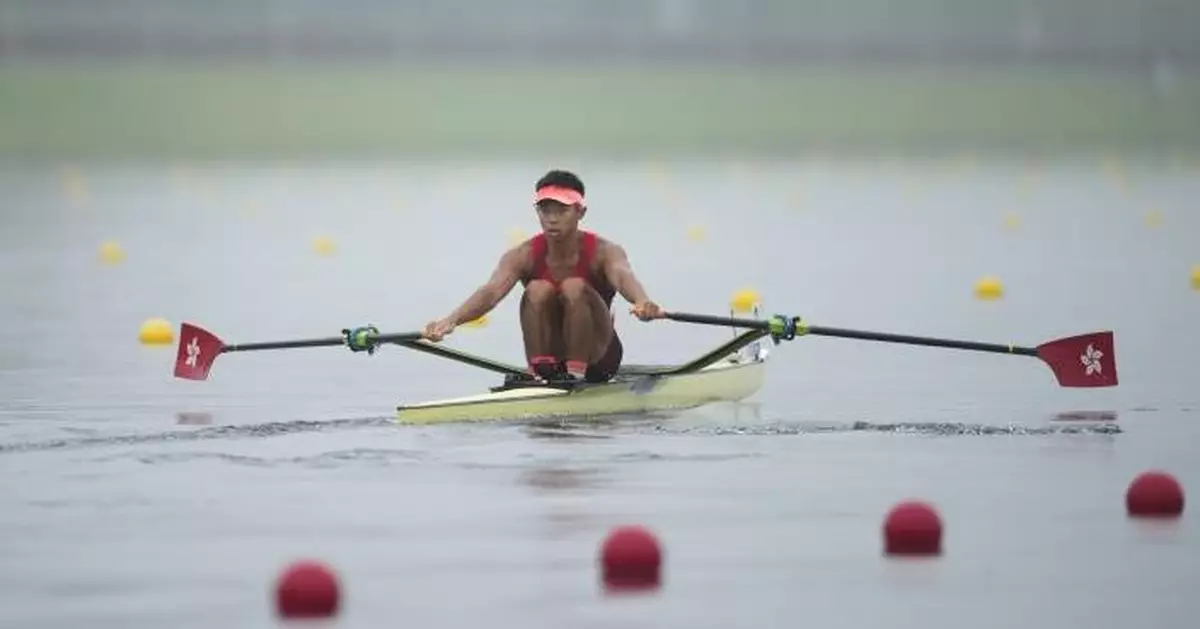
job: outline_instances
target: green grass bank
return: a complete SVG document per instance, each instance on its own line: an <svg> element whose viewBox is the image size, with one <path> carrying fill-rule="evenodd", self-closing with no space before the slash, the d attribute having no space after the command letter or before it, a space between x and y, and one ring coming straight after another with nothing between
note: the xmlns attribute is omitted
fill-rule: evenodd
<svg viewBox="0 0 1200 629"><path fill-rule="evenodd" d="M1145 76L1065 69L895 70L841 71L815 68L579 67L529 67L466 65L144 65L53 65L0 65L0 157L22 159L187 159L230 158L279 159L326 157L450 155L487 156L629 155L802 154L812 150L853 152L1008 151L1039 153L1110 151L1195 151L1200 145L1200 78L1179 76L1164 90Z"/></svg>

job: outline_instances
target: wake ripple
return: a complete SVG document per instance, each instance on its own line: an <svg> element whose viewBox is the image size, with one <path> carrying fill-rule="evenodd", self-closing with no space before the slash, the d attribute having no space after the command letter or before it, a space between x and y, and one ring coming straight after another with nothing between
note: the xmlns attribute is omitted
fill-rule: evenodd
<svg viewBox="0 0 1200 629"><path fill-rule="evenodd" d="M198 429L193 431L174 431L158 433L58 439L41 441L0 444L0 454L113 446L134 445L148 443L179 442L250 438L266 438L301 433L394 425L394 421L387 417L325 420L321 421L302 420L286 422L271 422L258 424L232 425Z"/></svg>
<svg viewBox="0 0 1200 629"><path fill-rule="evenodd" d="M1044 426L974 424L947 422L921 422L877 423L858 421L846 424L797 423L788 422L748 425L702 426L682 426L660 425L654 427L653 432L660 433L721 436L732 435L760 436L866 432L927 435L936 436L1038 436L1068 434L1112 435L1124 433L1117 424L1068 424Z"/></svg>
<svg viewBox="0 0 1200 629"><path fill-rule="evenodd" d="M664 422L623 424L617 421L598 424L565 422L558 425L560 436L582 437L587 436L602 438L614 433L732 436L759 436L865 432L946 436L1039 436L1064 434L1109 435L1121 434L1123 430L1114 423L1068 423L1046 426L998 425L940 422L877 423L859 421L845 424L824 424L807 422L780 422L764 424L701 426ZM307 420L213 427L194 430L144 434L72 438L0 444L0 454L145 444L229 439L266 438L301 433L392 426L397 426L390 417L377 417L315 421ZM600 433L571 432L571 428L588 429L609 428Z"/></svg>

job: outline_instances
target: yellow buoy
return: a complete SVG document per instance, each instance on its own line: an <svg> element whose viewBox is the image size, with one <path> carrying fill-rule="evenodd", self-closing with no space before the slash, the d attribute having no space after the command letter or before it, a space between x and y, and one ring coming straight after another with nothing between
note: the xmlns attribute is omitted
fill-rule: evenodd
<svg viewBox="0 0 1200 629"><path fill-rule="evenodd" d="M922 200L925 195L926 187L925 182L915 181L910 181L905 184L903 192L904 199L907 201L914 202Z"/></svg>
<svg viewBox="0 0 1200 629"><path fill-rule="evenodd" d="M734 293L730 302L730 307L733 312L738 313L748 313L753 311L755 307L759 306L762 301L758 292L752 289L743 289Z"/></svg>
<svg viewBox="0 0 1200 629"><path fill-rule="evenodd" d="M1163 220L1163 215L1161 211L1157 210L1151 210L1146 213L1145 220L1146 227L1154 228L1161 227Z"/></svg>
<svg viewBox="0 0 1200 629"><path fill-rule="evenodd" d="M749 185L753 183L752 181L755 175L755 170L753 164L744 159L738 159L729 164L729 178L736 183ZM815 158L819 160L822 150L814 145L812 151Z"/></svg>
<svg viewBox="0 0 1200 629"><path fill-rule="evenodd" d="M1191 285L1194 290L1200 291L1200 263L1192 267L1191 274Z"/></svg>
<svg viewBox="0 0 1200 629"><path fill-rule="evenodd" d="M139 331L138 338L139 342L146 345L161 345L173 343L173 330L171 324L166 320L159 318L152 318L145 321L142 325Z"/></svg>
<svg viewBox="0 0 1200 629"><path fill-rule="evenodd" d="M90 190L87 181L82 174L72 168L65 168L61 174L61 184L63 192L70 202L76 205L84 205L90 198Z"/></svg>
<svg viewBox="0 0 1200 629"><path fill-rule="evenodd" d="M239 214L244 218L253 218L261 214L261 206L255 202L249 201L239 205Z"/></svg>
<svg viewBox="0 0 1200 629"><path fill-rule="evenodd" d="M117 264L121 262L125 259L125 253L120 244L115 241L109 240L100 245L99 254L101 261L107 264Z"/></svg>
<svg viewBox="0 0 1200 629"><path fill-rule="evenodd" d="M336 252L336 246L331 238L324 236L318 236L312 240L312 247L315 253L322 256L326 256L331 255Z"/></svg>
<svg viewBox="0 0 1200 629"><path fill-rule="evenodd" d="M1019 191L1022 195L1028 195L1032 193L1037 184L1037 175L1032 173L1026 173L1021 179Z"/></svg>
<svg viewBox="0 0 1200 629"><path fill-rule="evenodd" d="M506 231L506 238L510 247L514 247L520 244L526 240L528 236L523 230L516 228L511 228Z"/></svg>
<svg viewBox="0 0 1200 629"><path fill-rule="evenodd" d="M1020 215L1013 213L1005 214L1004 221L1004 228L1008 231L1019 231L1022 223Z"/></svg>
<svg viewBox="0 0 1200 629"><path fill-rule="evenodd" d="M790 196L790 203L793 208L800 209L805 205L806 197L803 190L797 189L792 192Z"/></svg>
<svg viewBox="0 0 1200 629"><path fill-rule="evenodd" d="M483 315L476 319L462 323L460 327L473 328L481 328L485 326L489 323L487 315Z"/></svg>
<svg viewBox="0 0 1200 629"><path fill-rule="evenodd" d="M1118 189L1124 191L1129 188L1129 179L1123 163L1118 158L1112 157L1106 163L1105 170L1109 178Z"/></svg>
<svg viewBox="0 0 1200 629"><path fill-rule="evenodd" d="M1004 293L1004 288L1002 282L997 278L988 276L981 279L976 283L974 292L977 299L982 300L993 300L1000 299Z"/></svg>
<svg viewBox="0 0 1200 629"><path fill-rule="evenodd" d="M706 228L702 225L691 225L686 230L686 234L688 239L693 242L703 242L706 238Z"/></svg>
<svg viewBox="0 0 1200 629"><path fill-rule="evenodd" d="M662 161L653 161L645 164L645 172L657 185L668 185L670 176L668 168Z"/></svg>
<svg viewBox="0 0 1200 629"><path fill-rule="evenodd" d="M198 189L197 176L195 172L187 166L181 165L175 165L170 172L170 179L172 184L175 189L182 193L190 193L194 192Z"/></svg>
<svg viewBox="0 0 1200 629"><path fill-rule="evenodd" d="M974 172L977 167L977 158L972 154L968 153L955 157L953 163L953 170L959 174L968 174Z"/></svg>
<svg viewBox="0 0 1200 629"><path fill-rule="evenodd" d="M664 185L660 190L660 197L663 205L670 209L677 209L682 205L683 205L681 196L676 188Z"/></svg>

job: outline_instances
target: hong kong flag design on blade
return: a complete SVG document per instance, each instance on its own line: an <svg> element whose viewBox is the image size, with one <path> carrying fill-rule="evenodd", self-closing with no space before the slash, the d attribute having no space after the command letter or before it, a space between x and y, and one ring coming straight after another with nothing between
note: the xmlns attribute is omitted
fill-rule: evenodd
<svg viewBox="0 0 1200 629"><path fill-rule="evenodd" d="M206 380L215 358L224 350L224 345L221 340L209 332L197 326L185 322L181 326L177 355L175 364L174 375L179 378L194 380Z"/></svg>
<svg viewBox="0 0 1200 629"><path fill-rule="evenodd" d="M1110 387L1118 384L1113 333L1109 331L1069 337L1046 343L1038 347L1038 356L1051 367L1060 385L1067 387Z"/></svg>

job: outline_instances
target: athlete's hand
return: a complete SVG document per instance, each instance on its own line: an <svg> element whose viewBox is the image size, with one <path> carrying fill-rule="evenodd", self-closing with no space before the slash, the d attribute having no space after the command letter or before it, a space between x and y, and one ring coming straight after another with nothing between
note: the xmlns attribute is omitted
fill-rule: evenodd
<svg viewBox="0 0 1200 629"><path fill-rule="evenodd" d="M442 319L428 323L422 331L422 336L426 339L435 342L439 342L446 336L452 333L456 327L450 320Z"/></svg>
<svg viewBox="0 0 1200 629"><path fill-rule="evenodd" d="M662 309L655 303L649 300L637 303L630 308L630 313L642 321L648 321L661 318L664 316Z"/></svg>

